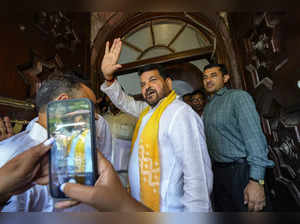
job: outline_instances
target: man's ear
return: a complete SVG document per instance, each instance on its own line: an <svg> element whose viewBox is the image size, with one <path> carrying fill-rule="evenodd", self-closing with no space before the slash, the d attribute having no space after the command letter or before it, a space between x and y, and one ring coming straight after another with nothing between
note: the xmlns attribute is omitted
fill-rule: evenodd
<svg viewBox="0 0 300 224"><path fill-rule="evenodd" d="M229 74L225 74L223 78L225 84L226 83L229 81L230 77L230 75Z"/></svg>
<svg viewBox="0 0 300 224"><path fill-rule="evenodd" d="M66 100L70 99L69 95L65 93L63 93L59 95L55 100L59 101L60 100Z"/></svg>
<svg viewBox="0 0 300 224"><path fill-rule="evenodd" d="M167 85L167 87L170 89L168 90L172 90L172 80L169 76L168 79L167 77L165 81Z"/></svg>

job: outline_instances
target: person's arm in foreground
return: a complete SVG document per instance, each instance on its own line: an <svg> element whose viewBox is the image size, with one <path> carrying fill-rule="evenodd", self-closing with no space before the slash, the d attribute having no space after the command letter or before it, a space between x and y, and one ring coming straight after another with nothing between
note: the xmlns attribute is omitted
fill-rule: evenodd
<svg viewBox="0 0 300 224"><path fill-rule="evenodd" d="M19 194L24 192L33 186L33 181L37 184L48 184L48 152L54 140L50 139L40 144L29 149L15 157L11 160L7 162L4 166L0 168L0 209L2 209L1 205L2 206L8 201L11 196L15 194Z"/></svg>
<svg viewBox="0 0 300 224"><path fill-rule="evenodd" d="M87 186L79 184L67 183L63 185L62 189L65 194L69 197L75 200L71 201L64 201L56 203L56 208L65 208L73 206L81 202L89 205L95 208L100 211L114 211L127 212L125 211L142 212L151 211L151 210L130 196L130 195L122 185L118 176L111 164L99 151L97 156L98 160L98 167L99 177L95 185L96 186Z"/></svg>

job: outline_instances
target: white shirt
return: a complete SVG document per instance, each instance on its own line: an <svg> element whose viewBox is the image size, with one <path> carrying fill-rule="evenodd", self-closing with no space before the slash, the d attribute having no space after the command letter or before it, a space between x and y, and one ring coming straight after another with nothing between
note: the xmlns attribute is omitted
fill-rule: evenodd
<svg viewBox="0 0 300 224"><path fill-rule="evenodd" d="M50 193L47 186L36 185L27 191L21 194L11 197L9 204L3 208L2 212L41 212L64 211L91 211L95 210L92 207L82 204L69 209L59 210L55 209L54 205L55 203L54 199L50 196ZM17 155L34 146L42 142L47 139L47 130L40 125L36 122L37 118L32 120L26 130L12 137L0 142L0 167L2 167L5 163L13 158ZM106 158L111 159L111 136L110 131L108 125L104 119L100 115L96 121L96 144L98 149L104 154Z"/></svg>
<svg viewBox="0 0 300 224"><path fill-rule="evenodd" d="M159 124L159 139L161 175L160 186L160 209L162 212L185 211L190 211L207 212L212 210L210 196L212 190L213 178L210 157L209 157L205 140L204 128L202 120L193 110L190 106L179 100L175 99L166 109L162 115ZM144 101L136 101L131 97L126 95L122 90L118 82L116 80L109 88L105 83L101 85L101 90L107 94L115 105L120 109L137 117L147 105ZM137 200L140 200L140 192L138 160L138 147L139 137L144 126L156 108L155 106L143 119L136 142L135 142L129 165L129 178L132 194Z"/></svg>
<svg viewBox="0 0 300 224"><path fill-rule="evenodd" d="M116 114L114 114L109 111L103 115L103 117L109 125L111 131L112 137L112 162L115 170L120 171L120 170L124 171L128 169L129 157L130 159L131 140L137 119L137 118L130 115L121 111Z"/></svg>

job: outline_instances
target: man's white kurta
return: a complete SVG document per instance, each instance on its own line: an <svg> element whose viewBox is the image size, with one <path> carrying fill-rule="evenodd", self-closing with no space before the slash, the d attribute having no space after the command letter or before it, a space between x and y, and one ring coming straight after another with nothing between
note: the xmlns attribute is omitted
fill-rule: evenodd
<svg viewBox="0 0 300 224"><path fill-rule="evenodd" d="M210 159L208 153L205 138L203 123L201 119L193 110L190 106L179 100L175 99L166 109L162 115L159 124L159 141L161 174L160 187L160 204L162 212L183 211L193 211L206 212L211 211L211 204L210 195L212 190L213 178ZM122 90L118 82L116 80L109 88L105 83L101 85L101 90L107 94L115 105L123 111L137 117L147 105L144 101L136 101L131 97L126 95ZM147 121L156 108L156 106L144 116L133 150L130 161L128 174L132 192L132 196L139 200L140 198L139 192L140 186L139 180L138 155L138 147L139 137L142 130Z"/></svg>
<svg viewBox="0 0 300 224"><path fill-rule="evenodd" d="M82 204L69 209L61 210L56 210L54 206L55 202L53 198L51 197L47 186L36 185L24 193L11 197L9 204L3 208L2 212L41 212L64 211L93 211L93 208ZM31 147L41 143L42 142L47 139L47 130L40 125L36 122L37 118L36 118L31 121L26 130L12 137L0 142L0 168L8 161L13 158L17 155L25 151ZM106 158L110 160L111 154L112 140L109 127L106 121L100 116L98 116L99 120L96 120L96 144L98 149L103 153Z"/></svg>

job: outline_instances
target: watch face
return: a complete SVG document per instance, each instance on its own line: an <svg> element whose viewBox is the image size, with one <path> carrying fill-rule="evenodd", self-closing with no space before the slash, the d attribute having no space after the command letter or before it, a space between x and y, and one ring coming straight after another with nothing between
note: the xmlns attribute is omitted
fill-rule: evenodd
<svg viewBox="0 0 300 224"><path fill-rule="evenodd" d="M258 183L262 185L264 185L264 180L259 180Z"/></svg>

